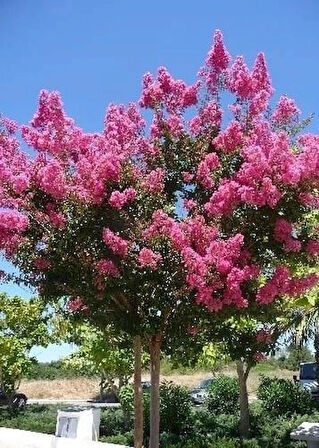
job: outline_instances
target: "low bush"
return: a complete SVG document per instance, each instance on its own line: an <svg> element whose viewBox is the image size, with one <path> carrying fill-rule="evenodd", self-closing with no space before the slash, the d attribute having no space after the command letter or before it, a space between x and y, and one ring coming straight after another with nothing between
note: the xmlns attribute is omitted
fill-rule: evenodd
<svg viewBox="0 0 319 448"><path fill-rule="evenodd" d="M186 434L190 430L192 422L192 405L188 390L184 387L176 385L171 382L163 382L160 386L160 419L161 431L178 435ZM119 393L119 398L124 414L126 422L132 422L134 410L134 390L131 384L122 387ZM150 400L150 394L147 392L143 394L144 420L144 427L145 435L149 436L149 422Z"/></svg>
<svg viewBox="0 0 319 448"><path fill-rule="evenodd" d="M161 431L164 431L179 435L189 432L191 425L191 413L192 405L188 390L184 387L176 385L171 382L163 382L160 387L160 419Z"/></svg>
<svg viewBox="0 0 319 448"><path fill-rule="evenodd" d="M261 400L264 411L273 416L290 415L295 413L300 414L304 414L312 412L315 408L315 402L310 393L301 387L300 385L288 380L276 378L262 377L257 394L259 400Z"/></svg>
<svg viewBox="0 0 319 448"><path fill-rule="evenodd" d="M101 436L116 436L123 433L127 430L127 423L125 419L124 413L122 409L105 409L101 414L100 432Z"/></svg>
<svg viewBox="0 0 319 448"><path fill-rule="evenodd" d="M239 388L237 379L231 377L225 376L220 376L215 379L210 386L208 392L207 406L210 411L215 414L232 414L236 413L239 409Z"/></svg>

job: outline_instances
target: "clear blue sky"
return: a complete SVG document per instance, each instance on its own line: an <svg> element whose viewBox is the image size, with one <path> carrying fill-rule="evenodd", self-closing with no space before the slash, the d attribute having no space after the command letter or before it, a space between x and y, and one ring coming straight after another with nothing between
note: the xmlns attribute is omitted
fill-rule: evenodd
<svg viewBox="0 0 319 448"><path fill-rule="evenodd" d="M174 76L183 78L188 82L192 82L207 53L214 28L219 28L223 31L226 43L232 54L243 54L251 64L259 50L265 51L277 97L283 93L293 97L306 116L314 111L316 115L310 129L317 133L319 129L319 0L230 0L226 1L202 0L166 0L156 1L64 0L48 1L0 0L0 112L20 122L28 121L34 113L39 90L43 88L59 90L62 94L67 112L87 131L101 130L106 106L109 102L124 103L138 99L142 75L147 71L155 71L159 65L166 65ZM42 359L56 358L68 351L68 347L54 348L36 353ZM27 297L28 292L19 290L13 286L4 288L0 286L0 290L19 293Z"/></svg>

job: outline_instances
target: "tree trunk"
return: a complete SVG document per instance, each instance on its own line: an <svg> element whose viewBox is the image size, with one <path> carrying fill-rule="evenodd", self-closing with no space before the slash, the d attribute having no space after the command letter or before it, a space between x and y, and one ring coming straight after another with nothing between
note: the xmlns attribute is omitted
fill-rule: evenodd
<svg viewBox="0 0 319 448"><path fill-rule="evenodd" d="M316 370L315 370L317 382L319 382L319 322L316 322L314 332L314 344L315 356Z"/></svg>
<svg viewBox="0 0 319 448"><path fill-rule="evenodd" d="M244 363L241 360L236 362L237 371L239 383L240 395L240 426L239 428L241 437L246 439L249 435L250 429L249 402L248 401L247 380L250 368L248 365L245 371Z"/></svg>
<svg viewBox="0 0 319 448"><path fill-rule="evenodd" d="M161 334L157 334L152 336L150 342L150 350L151 372L151 388L150 411L150 435L149 448L159 448L160 424L160 406L159 398L160 370L160 359L161 345L162 339Z"/></svg>
<svg viewBox="0 0 319 448"><path fill-rule="evenodd" d="M133 345L134 343L134 448L142 448L143 444L143 406L142 383L142 348L141 337L138 335L134 337Z"/></svg>

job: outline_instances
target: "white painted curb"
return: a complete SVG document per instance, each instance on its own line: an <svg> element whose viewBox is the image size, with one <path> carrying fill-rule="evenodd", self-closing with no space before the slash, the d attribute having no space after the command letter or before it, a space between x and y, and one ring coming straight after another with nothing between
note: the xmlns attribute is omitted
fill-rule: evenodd
<svg viewBox="0 0 319 448"><path fill-rule="evenodd" d="M90 441L86 441L66 438L59 438L52 435L45 434L27 431L8 428L0 427L0 447L3 448L129 448L122 445Z"/></svg>

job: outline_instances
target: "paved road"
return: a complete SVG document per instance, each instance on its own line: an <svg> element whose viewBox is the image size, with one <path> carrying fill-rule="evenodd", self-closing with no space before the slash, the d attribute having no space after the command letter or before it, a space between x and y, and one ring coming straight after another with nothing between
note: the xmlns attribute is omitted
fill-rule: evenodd
<svg viewBox="0 0 319 448"><path fill-rule="evenodd" d="M103 403L93 402L88 399L89 400L59 399L28 399L28 404L31 405L59 405L59 404L63 405L67 405L81 407L86 407L107 408L116 408L120 407L120 403Z"/></svg>

